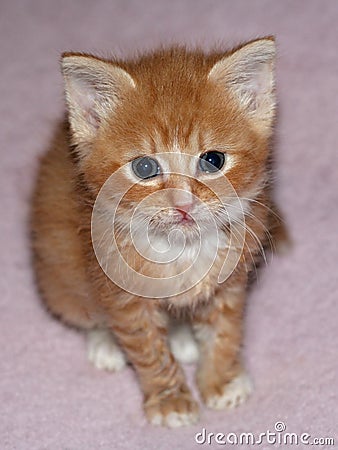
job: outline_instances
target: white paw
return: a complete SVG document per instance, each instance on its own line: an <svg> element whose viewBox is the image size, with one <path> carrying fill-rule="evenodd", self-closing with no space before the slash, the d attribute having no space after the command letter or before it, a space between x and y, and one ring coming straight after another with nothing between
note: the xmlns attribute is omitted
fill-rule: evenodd
<svg viewBox="0 0 338 450"><path fill-rule="evenodd" d="M174 325L171 329L169 335L169 341L171 349L173 354L177 360L183 363L193 363L197 361L199 357L199 352L197 343L193 335L190 327L186 324L181 324L179 325Z"/></svg>
<svg viewBox="0 0 338 450"><path fill-rule="evenodd" d="M192 425L197 423L200 415L196 412L184 413L172 412L165 416L160 414L155 414L150 421L151 425L162 426L166 426L170 428L178 428L184 426Z"/></svg>
<svg viewBox="0 0 338 450"><path fill-rule="evenodd" d="M118 371L125 367L127 362L124 354L116 342L111 332L107 330L95 329L88 332L88 360L97 368L103 370Z"/></svg>
<svg viewBox="0 0 338 450"><path fill-rule="evenodd" d="M251 393L253 389L252 383L248 375L244 371L235 378L224 387L222 395L210 397L205 404L210 408L215 409L231 409L236 407L244 403Z"/></svg>

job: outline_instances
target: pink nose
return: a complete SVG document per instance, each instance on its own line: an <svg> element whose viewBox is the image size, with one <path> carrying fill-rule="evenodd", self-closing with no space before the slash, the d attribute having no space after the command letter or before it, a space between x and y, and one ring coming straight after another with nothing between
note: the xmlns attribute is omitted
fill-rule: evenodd
<svg viewBox="0 0 338 450"><path fill-rule="evenodd" d="M178 205L177 204L176 209L182 216L182 220L188 221L186 220L191 220L191 216L188 214L189 212L192 208L192 204L190 203L188 204Z"/></svg>
<svg viewBox="0 0 338 450"><path fill-rule="evenodd" d="M185 215L187 213L192 209L192 204L190 203L186 203L188 204L177 205L175 206L176 210L180 212Z"/></svg>

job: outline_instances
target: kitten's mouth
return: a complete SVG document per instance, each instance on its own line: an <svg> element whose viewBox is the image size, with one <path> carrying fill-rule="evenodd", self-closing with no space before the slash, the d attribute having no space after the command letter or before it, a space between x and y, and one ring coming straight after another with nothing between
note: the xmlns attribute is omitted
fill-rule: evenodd
<svg viewBox="0 0 338 450"><path fill-rule="evenodd" d="M197 224L195 218L189 213L182 209L175 208L171 208L168 214L163 214L162 215L163 211L159 214L153 216L150 221L150 225L162 229L166 229L170 228L174 226L193 226Z"/></svg>
<svg viewBox="0 0 338 450"><path fill-rule="evenodd" d="M195 222L195 221L189 213L181 209L177 208L177 213L178 211L179 215L176 220L178 224L188 225L190 224L194 224Z"/></svg>
<svg viewBox="0 0 338 450"><path fill-rule="evenodd" d="M152 220L150 223L151 228L155 231L167 233L171 231L176 229L180 229L183 231L192 231L199 227L195 219L188 214L184 215L179 214L169 218L158 220Z"/></svg>
<svg viewBox="0 0 338 450"><path fill-rule="evenodd" d="M186 215L182 215L176 216L169 221L168 225L169 227L176 228L180 228L185 229L185 230L198 228L198 224L194 218L191 215L187 214Z"/></svg>
<svg viewBox="0 0 338 450"><path fill-rule="evenodd" d="M177 209L177 214L173 217L171 222L176 225L191 226L195 225L196 223L194 219L190 214L183 210Z"/></svg>

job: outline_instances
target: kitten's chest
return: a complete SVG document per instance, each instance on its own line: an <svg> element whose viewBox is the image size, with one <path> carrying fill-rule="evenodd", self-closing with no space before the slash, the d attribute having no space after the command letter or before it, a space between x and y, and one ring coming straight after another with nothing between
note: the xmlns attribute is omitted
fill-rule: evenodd
<svg viewBox="0 0 338 450"><path fill-rule="evenodd" d="M240 251L234 247L223 232L211 233L207 230L195 239L188 237L183 233L162 235L151 235L144 233L135 234L132 239L124 239L120 244L114 243L105 235L99 241L97 247L102 254L96 252L101 267L112 281L124 291L137 296L153 299L157 298L170 299L171 302L184 306L191 304L200 299L206 299L212 296L219 283L224 281L235 269Z"/></svg>
<svg viewBox="0 0 338 450"><path fill-rule="evenodd" d="M199 239L186 239L183 234L181 238L154 236L150 243L143 242L140 246L144 259L140 272L148 277L148 283L153 285L155 296L169 298L172 303L178 303L183 306L192 303L202 298L209 298L214 292L219 282L235 268L238 252L235 248L231 248L225 234L210 234L206 233Z"/></svg>

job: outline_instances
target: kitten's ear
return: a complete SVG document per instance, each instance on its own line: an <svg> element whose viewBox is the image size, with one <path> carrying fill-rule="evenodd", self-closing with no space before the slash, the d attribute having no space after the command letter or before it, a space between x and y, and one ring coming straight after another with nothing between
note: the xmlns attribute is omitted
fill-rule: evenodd
<svg viewBox="0 0 338 450"><path fill-rule="evenodd" d="M208 75L209 79L222 85L233 93L238 100L241 106L256 127L264 134L269 134L274 116L275 104L274 79L275 51L276 53L274 39L269 37L251 42L243 46L233 53L219 60L212 68Z"/></svg>
<svg viewBox="0 0 338 450"><path fill-rule="evenodd" d="M61 65L65 83L66 98L69 111L69 118L75 143L84 143L89 141L94 137L97 130L105 119L113 112L115 107L122 99L125 92L129 89L135 87L135 83L131 76L123 69L111 63L89 56L68 54L66 52L62 57Z"/></svg>

